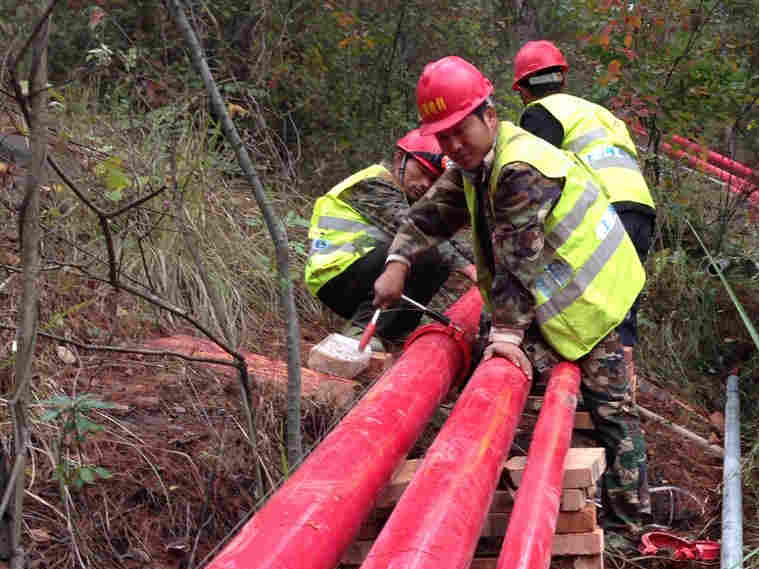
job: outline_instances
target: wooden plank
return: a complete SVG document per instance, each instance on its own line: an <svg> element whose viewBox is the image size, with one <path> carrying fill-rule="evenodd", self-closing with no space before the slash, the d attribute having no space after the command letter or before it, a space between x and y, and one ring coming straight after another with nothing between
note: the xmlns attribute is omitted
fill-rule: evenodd
<svg viewBox="0 0 760 569"><path fill-rule="evenodd" d="M587 430L593 430L594 427L591 415L588 411L576 411L574 418L574 429ZM526 404L525 409L532 412L539 412L543 402L543 397L539 396L529 396Z"/></svg>
<svg viewBox="0 0 760 569"><path fill-rule="evenodd" d="M604 533L602 528L595 528L592 532L573 534L554 534L552 542L552 557L559 556L590 556L602 554L604 550ZM360 540L351 544L342 557L341 563L345 565L361 565L372 547L373 542L368 540ZM483 569L496 568L496 558L475 558L469 569Z"/></svg>
<svg viewBox="0 0 760 569"><path fill-rule="evenodd" d="M594 485L606 468L604 448L594 447L588 448L569 448L564 466L563 488L584 488ZM527 459L527 456L516 456L509 459L505 466L514 485L519 486Z"/></svg>
<svg viewBox="0 0 760 569"><path fill-rule="evenodd" d="M401 496L406 487L411 481L416 471L421 465L423 459L410 459L401 464L391 480L381 492L376 503L376 508L381 509L392 508ZM579 511L586 505L588 495L583 488L571 488L562 490L560 511ZM494 494L492 505L490 509L491 512L506 512L511 511L513 502L513 492L508 490L497 490Z"/></svg>

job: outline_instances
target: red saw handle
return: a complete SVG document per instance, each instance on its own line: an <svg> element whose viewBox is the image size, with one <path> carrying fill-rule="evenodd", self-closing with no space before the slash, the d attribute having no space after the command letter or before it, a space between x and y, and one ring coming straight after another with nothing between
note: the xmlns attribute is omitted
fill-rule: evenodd
<svg viewBox="0 0 760 569"><path fill-rule="evenodd" d="M375 312L370 322L367 326L360 339L358 347L358 352L363 352L374 334L375 333L377 321L381 311L382 310L378 308Z"/></svg>

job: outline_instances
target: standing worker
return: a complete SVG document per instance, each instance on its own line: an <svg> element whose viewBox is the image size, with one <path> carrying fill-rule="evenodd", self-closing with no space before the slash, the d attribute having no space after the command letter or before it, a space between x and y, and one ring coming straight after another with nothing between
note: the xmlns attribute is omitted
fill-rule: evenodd
<svg viewBox="0 0 760 569"><path fill-rule="evenodd" d="M619 215L635 247L642 264L646 261L655 220L655 205L637 161L636 148L625 124L604 107L578 97L563 93L565 77L569 67L561 51L550 41L528 41L515 56L513 90L518 91L526 108L520 119L520 126L557 147L578 154L599 176L611 202ZM633 357L633 347L637 341L636 315L639 303L638 298L618 329L623 344L626 361L635 388L635 369Z"/></svg>
<svg viewBox="0 0 760 569"><path fill-rule="evenodd" d="M633 401L619 335L616 331L645 282L645 274L629 237L592 171L574 155L560 150L511 123L500 122L490 100L492 84L477 68L459 57L450 56L426 65L416 88L422 134L433 134L456 167L447 169L424 196L411 207L390 248L385 270L375 284L375 306L390 307L398 300L406 280L425 251L471 223L478 281L492 322L483 358L503 356L521 368L530 379L534 365L538 374L547 378L552 366L562 360L576 361L582 370L581 391L592 415L595 429L606 448L608 468L603 477L603 495L610 514L627 527L639 527L650 516L645 443Z"/></svg>
<svg viewBox="0 0 760 569"><path fill-rule="evenodd" d="M311 243L310 255L305 268L305 281L311 293L336 313L349 321L343 332L346 336L359 338L373 315L373 283L382 271L390 243L408 206L422 196L443 171L445 158L434 135L423 136L416 128L397 141L391 163L385 162L367 167L342 181L315 202L308 235ZM423 304L427 304L447 279L452 269L466 273L465 266L470 264L447 243L423 254L406 284L405 294ZM405 309L382 312L377 323L376 334L370 344L375 351L383 351L381 339L400 343L419 323L423 312Z"/></svg>

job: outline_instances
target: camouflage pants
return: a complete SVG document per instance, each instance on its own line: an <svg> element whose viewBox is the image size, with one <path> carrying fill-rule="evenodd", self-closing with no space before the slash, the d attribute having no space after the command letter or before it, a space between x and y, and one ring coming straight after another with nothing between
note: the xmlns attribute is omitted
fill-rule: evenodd
<svg viewBox="0 0 760 569"><path fill-rule="evenodd" d="M604 505L613 520L631 526L637 525L643 517L651 513L648 488L646 447L637 412L632 400L631 381L628 376L623 354L623 347L618 333L613 331L597 344L591 352L576 362L581 367L581 393L585 407L591 414L595 429L591 434L606 450L607 467L602 479L602 496ZM522 347L534 366L534 385L547 385L552 367L563 359L543 339L538 330L530 329L526 336Z"/></svg>

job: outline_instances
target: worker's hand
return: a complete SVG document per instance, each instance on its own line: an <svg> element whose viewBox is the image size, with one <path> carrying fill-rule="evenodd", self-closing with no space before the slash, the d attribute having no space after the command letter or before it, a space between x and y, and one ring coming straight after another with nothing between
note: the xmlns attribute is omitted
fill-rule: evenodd
<svg viewBox="0 0 760 569"><path fill-rule="evenodd" d="M496 356L503 357L508 360L523 371L528 379L532 379L532 366L529 360L519 345L508 342L493 342L486 347L483 357L484 361Z"/></svg>
<svg viewBox="0 0 760 569"><path fill-rule="evenodd" d="M398 302L403 292L406 278L409 268L406 264L398 261L391 261L385 267L383 272L374 283L374 289L375 293L373 305L379 308L389 308Z"/></svg>
<svg viewBox="0 0 760 569"><path fill-rule="evenodd" d="M477 283L477 273L476 268L474 264L469 264L469 265L458 267L455 271L465 276L470 279L473 283Z"/></svg>

